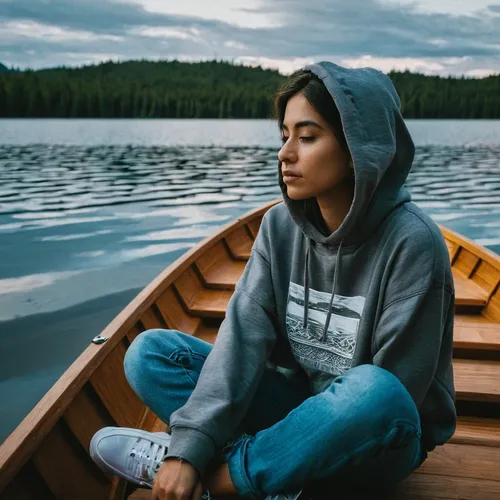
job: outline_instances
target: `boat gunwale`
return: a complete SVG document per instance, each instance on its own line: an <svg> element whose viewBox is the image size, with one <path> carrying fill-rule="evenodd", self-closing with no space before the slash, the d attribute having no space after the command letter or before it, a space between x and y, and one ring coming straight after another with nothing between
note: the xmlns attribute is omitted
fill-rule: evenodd
<svg viewBox="0 0 500 500"><path fill-rule="evenodd" d="M159 296L181 276L199 257L233 231L245 225L266 212L273 206L283 200L278 199L250 211L224 225L215 233L202 240L166 268L137 294L106 327L101 331L100 335L107 337L107 341L100 345L90 344L66 370L56 382L0 446L0 491L1 493L22 467L27 462L82 388L92 375L141 318L144 312L150 308Z"/></svg>
<svg viewBox="0 0 500 500"><path fill-rule="evenodd" d="M446 227L438 225L444 237L449 240L459 245L490 265L497 270L500 271L500 256L490 250L468 238Z"/></svg>

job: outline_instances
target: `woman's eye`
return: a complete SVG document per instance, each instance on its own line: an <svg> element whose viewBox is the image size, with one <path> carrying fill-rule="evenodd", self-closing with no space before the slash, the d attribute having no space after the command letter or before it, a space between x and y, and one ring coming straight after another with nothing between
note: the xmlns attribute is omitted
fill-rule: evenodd
<svg viewBox="0 0 500 500"><path fill-rule="evenodd" d="M300 138L299 136L299 140L303 142L312 142L317 138L313 136L301 136ZM282 136L282 144L286 143L289 138L290 137Z"/></svg>

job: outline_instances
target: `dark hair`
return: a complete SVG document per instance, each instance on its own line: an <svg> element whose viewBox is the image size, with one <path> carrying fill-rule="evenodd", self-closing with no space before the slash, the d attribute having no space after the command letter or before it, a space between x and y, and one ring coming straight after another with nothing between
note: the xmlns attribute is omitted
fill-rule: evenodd
<svg viewBox="0 0 500 500"><path fill-rule="evenodd" d="M281 130L284 119L286 107L290 98L297 94L302 93L308 101L317 111L329 125L333 131L337 139L347 153L349 152L347 142L344 134L340 115L332 97L320 79L310 71L302 70L302 69L292 74L285 82L283 82L274 96L274 117L278 120L278 124Z"/></svg>

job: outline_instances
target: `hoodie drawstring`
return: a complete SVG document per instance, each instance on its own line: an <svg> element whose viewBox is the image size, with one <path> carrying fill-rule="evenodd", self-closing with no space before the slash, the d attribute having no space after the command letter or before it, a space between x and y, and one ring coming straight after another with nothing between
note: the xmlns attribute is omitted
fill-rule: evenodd
<svg viewBox="0 0 500 500"><path fill-rule="evenodd" d="M308 320L308 303L309 297L308 274L308 267L309 261L310 245L309 238L306 238L306 256L305 261L304 276L303 280L304 284L304 306L303 329L307 328Z"/></svg>
<svg viewBox="0 0 500 500"><path fill-rule="evenodd" d="M331 319L333 300L334 300L336 288L337 284L338 272L340 265L341 252L342 244L343 240L341 240L337 254L337 259L334 273L333 288L330 302L323 332L322 339L323 342L326 342L327 338L327 333L329 324Z"/></svg>
<svg viewBox="0 0 500 500"><path fill-rule="evenodd" d="M338 248L337 257L334 274L333 287L329 306L321 339L322 342L326 342L328 329L331 318L332 311L332 307L335 295L341 259L341 252L343 240L341 240ZM308 310L309 288L309 279L308 274L310 247L309 237L306 240L306 255L303 282L304 280L304 307L303 328L307 328L308 320Z"/></svg>

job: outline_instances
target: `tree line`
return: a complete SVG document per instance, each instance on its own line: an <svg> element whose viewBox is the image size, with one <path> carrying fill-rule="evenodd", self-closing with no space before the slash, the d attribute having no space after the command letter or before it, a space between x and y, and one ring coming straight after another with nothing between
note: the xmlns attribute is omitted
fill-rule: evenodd
<svg viewBox="0 0 500 500"><path fill-rule="evenodd" d="M272 113L272 95L286 77L274 70L248 67L220 61L189 63L174 61L143 61L109 62L77 68L62 67L32 71L0 71L0 117L58 118L269 118ZM407 72L388 73L401 97L403 115L407 118L500 118L500 74L482 79L429 76Z"/></svg>

